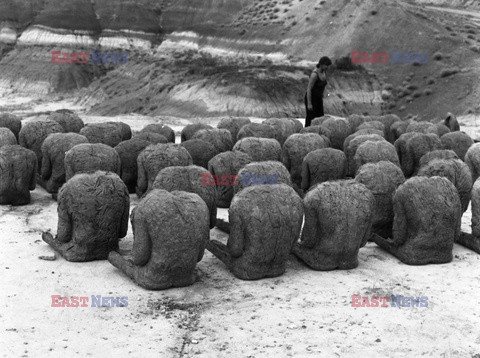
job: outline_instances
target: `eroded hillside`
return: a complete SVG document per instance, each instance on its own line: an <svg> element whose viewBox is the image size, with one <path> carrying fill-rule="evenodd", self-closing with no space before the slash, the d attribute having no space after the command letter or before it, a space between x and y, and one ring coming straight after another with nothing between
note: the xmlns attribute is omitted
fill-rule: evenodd
<svg viewBox="0 0 480 358"><path fill-rule="evenodd" d="M0 3L0 90L6 94L25 93L34 96L79 96L79 103L103 114L130 113L180 115L184 116L230 114L269 115L303 115L303 95L309 73L320 56L325 55L337 59L354 51L391 53L395 51L430 54L428 63L420 65L393 63L363 64L367 70L353 73L331 72L326 109L334 114L388 111L404 116L411 112L427 119L434 119L449 111L459 113L477 111L479 92L479 65L480 25L475 18L476 1L456 1L455 5L469 8L473 14L452 13L420 5L421 1L337 0L216 0L194 1L185 0L141 1L114 0L98 2L83 0L64 1L58 0L41 1L9 0ZM71 53L75 51L128 51L129 63L120 65L51 63L53 50Z"/></svg>
<svg viewBox="0 0 480 358"><path fill-rule="evenodd" d="M167 56L153 58L146 55L140 55L121 68L109 72L105 77L95 80L89 88L82 91L78 97L80 103L92 112L104 115L130 113L177 116L181 117L230 115L239 116L270 117L302 117L304 112L303 96L311 70L300 66L276 64L268 60L247 60L233 62L229 59L191 51L183 53L177 53L175 57ZM332 70L330 83L326 91L325 108L330 114L345 115L349 113L380 113L382 102L379 82L370 79L368 72L361 68L345 71L338 69Z"/></svg>

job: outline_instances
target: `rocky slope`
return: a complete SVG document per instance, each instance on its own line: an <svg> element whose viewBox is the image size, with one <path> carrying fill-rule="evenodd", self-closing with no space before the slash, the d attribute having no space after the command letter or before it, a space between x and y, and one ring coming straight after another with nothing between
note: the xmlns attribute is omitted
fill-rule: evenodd
<svg viewBox="0 0 480 358"><path fill-rule="evenodd" d="M81 91L79 95L79 104L88 108L94 113L105 115L112 115L130 113L187 117L202 117L226 115L264 117L304 117L303 96L311 69L295 65L280 65L268 60L231 61L230 59L190 51L185 53L177 54L177 59L165 56L153 58L147 55L140 55L122 67L111 71L105 76L94 81L89 88ZM349 113L366 112L379 114L381 110L381 89L378 81L369 80L369 74L361 68L354 71L333 70L325 94L325 108L328 113L339 115L345 115Z"/></svg>
<svg viewBox="0 0 480 358"><path fill-rule="evenodd" d="M480 2L477 0L413 0L410 2L417 4L422 4L438 6L443 6L459 8L472 9L480 9Z"/></svg>
<svg viewBox="0 0 480 358"><path fill-rule="evenodd" d="M383 108L403 116L409 113L419 113L427 119L443 115L446 111L459 112L475 109L479 91L477 65L480 40L477 34L480 30L479 24L464 15L447 13L417 5L412 1L346 0L342 1L324 0L216 0L194 1L184 0L142 1L113 0L94 2L87 0L64 1L60 0L7 0L0 3L0 93L28 92L32 95L70 95L69 91L89 87L80 94L82 103L104 114L131 110L146 114L162 111L188 114L265 113L279 112L303 112L302 97L312 65L324 54L336 59L355 51L369 53L398 51L429 54L429 63L419 66L408 64L363 64L368 70L352 76L331 76L331 96L326 99L326 105L337 114L354 111L380 111L383 100ZM66 52L128 51L129 63L121 65L51 63L51 50ZM216 58L209 71L198 71L204 60L190 61L192 52L199 58ZM475 2L459 1L455 4L475 8ZM278 68L265 69L264 58ZM215 71L216 60L228 63ZM433 58L439 52L440 59Z"/></svg>

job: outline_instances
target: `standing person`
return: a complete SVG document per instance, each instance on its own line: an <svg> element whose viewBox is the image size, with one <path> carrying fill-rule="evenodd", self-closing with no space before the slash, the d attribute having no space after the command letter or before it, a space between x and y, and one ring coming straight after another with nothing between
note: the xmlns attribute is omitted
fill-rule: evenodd
<svg viewBox="0 0 480 358"><path fill-rule="evenodd" d="M311 75L309 81L308 87L305 96L306 115L305 126L306 127L310 126L312 119L323 116L324 115L323 102L323 96L324 90L327 84L326 69L327 71L328 66L332 65L332 61L328 57L324 56L319 61Z"/></svg>

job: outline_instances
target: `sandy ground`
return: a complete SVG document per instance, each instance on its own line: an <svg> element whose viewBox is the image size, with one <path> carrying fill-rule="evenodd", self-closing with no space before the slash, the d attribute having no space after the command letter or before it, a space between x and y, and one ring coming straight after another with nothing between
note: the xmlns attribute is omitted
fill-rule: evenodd
<svg viewBox="0 0 480 358"><path fill-rule="evenodd" d="M346 271L316 272L307 268L292 256L285 274L281 277L250 282L235 279L208 251L197 267L198 281L189 287L152 293L137 286L106 261L71 263L58 256L54 261L42 260L39 256L54 257L54 251L41 240L40 232L49 229L56 233L56 204L42 188L36 187L30 205L20 207L0 206L0 240L5 244L0 253L1 270L5 272L0 277L1 326L0 331L1 356L8 357L114 356L119 357L322 357L480 357L480 311L476 297L480 283L480 255L458 245L454 245L454 261L443 265L407 266L372 243L360 250L358 268ZM428 307L351 307L351 295L374 296L428 296ZM51 295L128 297L128 307L51 307ZM118 119L140 127L152 119L126 116ZM131 229L121 243L121 250L128 250L133 240ZM227 235L213 228L210 237L226 242ZM470 232L470 208L463 218L462 229ZM462 117L459 121L475 131L475 122ZM228 218L227 210L219 209L218 217ZM86 122L103 118L82 116ZM139 202L131 195L131 209Z"/></svg>

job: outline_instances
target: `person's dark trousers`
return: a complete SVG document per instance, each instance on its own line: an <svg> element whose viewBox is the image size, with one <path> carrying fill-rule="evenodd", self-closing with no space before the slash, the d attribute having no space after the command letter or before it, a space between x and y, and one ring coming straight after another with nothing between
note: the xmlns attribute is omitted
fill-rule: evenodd
<svg viewBox="0 0 480 358"><path fill-rule="evenodd" d="M323 102L322 98L315 100L314 101L312 97L312 103L313 109L312 111L308 110L308 105L307 96L305 93L305 99L304 97L306 112L305 128L311 125L311 121L315 118L324 116Z"/></svg>

